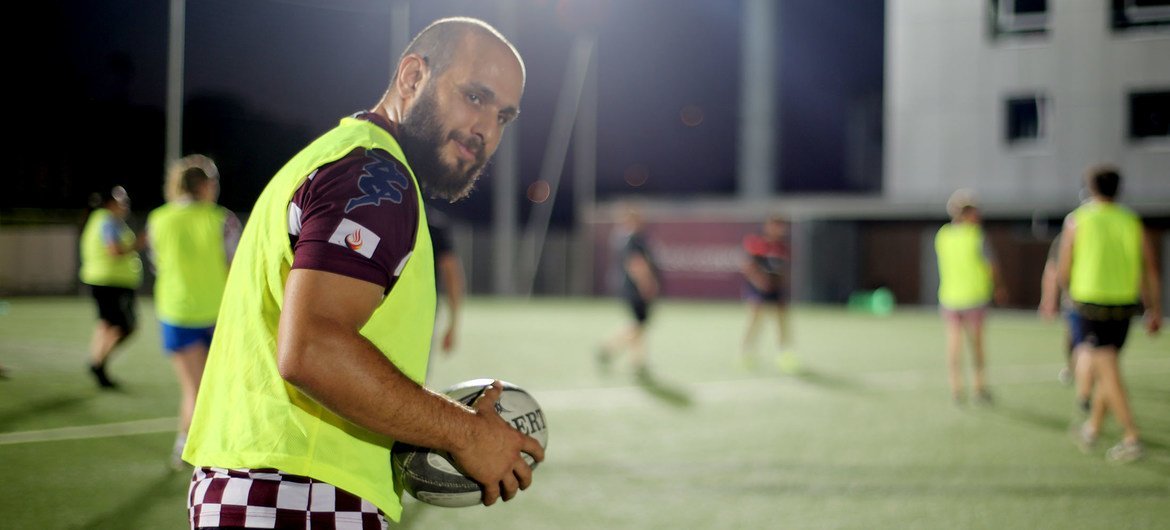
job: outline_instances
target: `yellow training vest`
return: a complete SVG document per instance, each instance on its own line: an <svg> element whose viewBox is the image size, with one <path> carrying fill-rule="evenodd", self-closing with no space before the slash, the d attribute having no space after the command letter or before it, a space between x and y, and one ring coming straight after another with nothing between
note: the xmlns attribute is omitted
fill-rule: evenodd
<svg viewBox="0 0 1170 530"><path fill-rule="evenodd" d="M1116 204L1094 201L1079 207L1071 214L1074 221L1075 231L1069 292L1074 301L1102 305L1127 305L1137 303L1140 299L1142 224L1137 215L1127 208Z"/></svg>
<svg viewBox="0 0 1170 530"><path fill-rule="evenodd" d="M389 452L394 440L359 427L334 414L282 379L277 370L276 341L285 284L293 258L288 232L288 206L297 188L315 169L339 159L357 147L382 149L406 165L404 154L395 139L381 127L366 121L345 117L339 126L323 135L291 159L268 184L260 196L243 233L231 270L183 458L194 465L228 468L276 468L284 472L316 478L372 502L394 521L401 516L401 483L393 477ZM414 250L393 287L360 333L375 345L408 377L421 384L425 377L435 313L435 291L432 249L420 192Z"/></svg>
<svg viewBox="0 0 1170 530"><path fill-rule="evenodd" d="M984 253L984 237L981 227L974 223L950 223L941 227L936 236L935 243L940 279L938 295L940 304L949 309L962 310L986 305L990 301L993 287L990 265Z"/></svg>
<svg viewBox="0 0 1170 530"><path fill-rule="evenodd" d="M79 276L83 283L96 286L120 287L134 289L140 286L143 274L141 261L137 252L133 250L124 254L116 256L110 253L108 246L103 237L103 226L108 222L117 223L119 242L123 248L132 249L135 243L135 234L125 223L115 217L109 209L100 208L93 211L89 217L80 238L81 266Z"/></svg>
<svg viewBox="0 0 1170 530"><path fill-rule="evenodd" d="M228 268L224 238L225 222L229 214L227 210L213 203L195 201L164 204L150 213L147 224L152 256L157 272L154 288L155 306L160 321L171 325L195 328L209 327L215 324L226 281Z"/></svg>

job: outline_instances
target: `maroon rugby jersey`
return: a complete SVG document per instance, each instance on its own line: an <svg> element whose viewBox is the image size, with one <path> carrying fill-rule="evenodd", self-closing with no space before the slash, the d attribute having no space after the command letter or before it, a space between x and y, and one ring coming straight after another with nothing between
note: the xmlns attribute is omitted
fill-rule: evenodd
<svg viewBox="0 0 1170 530"><path fill-rule="evenodd" d="M343 158L319 168L310 175L295 193L289 205L288 228L294 255L293 268L325 271L377 284L387 292L392 288L413 248L418 225L418 191L406 168L388 153L379 149L356 148ZM395 135L397 127L382 116L363 111L353 117L371 122Z"/></svg>

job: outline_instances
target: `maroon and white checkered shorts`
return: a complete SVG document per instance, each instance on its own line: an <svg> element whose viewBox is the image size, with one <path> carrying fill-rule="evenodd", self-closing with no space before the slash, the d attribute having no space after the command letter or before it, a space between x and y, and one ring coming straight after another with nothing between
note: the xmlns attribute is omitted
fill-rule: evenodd
<svg viewBox="0 0 1170 530"><path fill-rule="evenodd" d="M188 498L189 521L192 529L226 527L330 530L387 530L388 524L383 513L371 503L327 483L307 477L283 473L274 469L230 469L203 467L194 470Z"/></svg>

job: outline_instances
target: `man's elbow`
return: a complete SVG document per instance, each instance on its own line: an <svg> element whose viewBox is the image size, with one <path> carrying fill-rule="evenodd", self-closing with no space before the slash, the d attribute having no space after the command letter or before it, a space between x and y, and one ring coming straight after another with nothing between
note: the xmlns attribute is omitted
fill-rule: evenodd
<svg viewBox="0 0 1170 530"><path fill-rule="evenodd" d="M308 348L303 340L287 339L280 342L277 349L277 366L280 376L292 385L300 387L305 383L306 377L310 371L306 365L307 356L305 353Z"/></svg>

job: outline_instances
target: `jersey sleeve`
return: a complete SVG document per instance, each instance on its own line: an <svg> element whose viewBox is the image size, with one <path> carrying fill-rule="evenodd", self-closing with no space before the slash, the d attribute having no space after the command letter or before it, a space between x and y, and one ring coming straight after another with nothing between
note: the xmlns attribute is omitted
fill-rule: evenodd
<svg viewBox="0 0 1170 530"><path fill-rule="evenodd" d="M294 255L292 268L325 271L377 284L389 293L413 249L418 223L418 193L406 169L390 155L380 150L358 148L340 160L321 167L304 182L294 195L289 207L289 233Z"/></svg>

